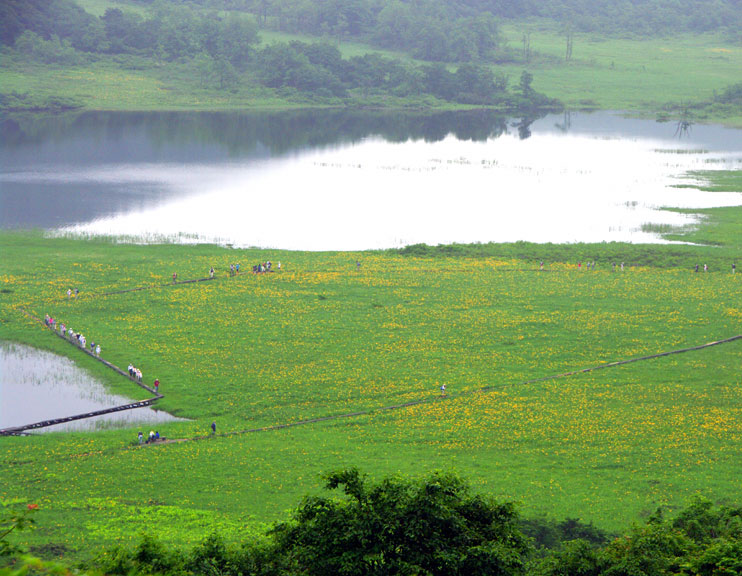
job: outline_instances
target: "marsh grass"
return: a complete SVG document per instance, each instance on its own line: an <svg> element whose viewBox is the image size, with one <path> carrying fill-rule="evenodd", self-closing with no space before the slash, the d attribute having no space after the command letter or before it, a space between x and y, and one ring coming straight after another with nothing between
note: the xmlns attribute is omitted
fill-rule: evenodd
<svg viewBox="0 0 742 576"><path fill-rule="evenodd" d="M45 238L41 232L0 233L0 336L69 356L116 392L130 394L133 384L50 333L18 309L51 315L100 342L106 359L124 368L131 361L143 370L145 383L159 377L164 398L158 406L190 421L158 425L162 436L189 441L143 448L133 445L137 429L0 439L0 499L38 501L43 511L28 542L39 545L62 544L81 558L107 544L135 542L143 529L175 545L190 543L217 529L232 540L281 518L307 494L321 491L321 472L355 464L378 478L394 473L419 474L436 469L455 469L485 493L519 502L526 516L577 517L614 531L661 506L678 507L697 491L722 502L736 499L741 470L737 447L742 438L741 341L717 348L527 385L526 380L712 341L739 333L742 325L742 286L728 266L740 249L739 208L713 226L714 233L728 242L720 246L544 245L526 244L457 246L364 253L313 253L232 249L201 245L137 245L68 238ZM228 275L229 263L241 262L243 270L267 259L282 262L282 273ZM247 430L360 411L360 416L262 432ZM182 280L204 277L214 265L216 280L197 284L171 285L174 270ZM697 262L710 264L707 275L691 272ZM67 287L80 287L79 299L66 299ZM378 409L411 401L421 403L396 410ZM207 437L210 422L218 422L218 436ZM576 265L587 260L598 261L594 271ZM625 262L625 272L612 271L611 262ZM138 287L141 291L107 295L103 293ZM440 384L447 384L447 398L440 398Z"/></svg>

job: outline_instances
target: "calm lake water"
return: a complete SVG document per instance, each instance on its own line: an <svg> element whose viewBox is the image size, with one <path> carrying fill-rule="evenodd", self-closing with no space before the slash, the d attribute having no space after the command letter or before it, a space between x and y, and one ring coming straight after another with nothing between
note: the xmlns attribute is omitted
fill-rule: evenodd
<svg viewBox="0 0 742 576"><path fill-rule="evenodd" d="M416 243L482 242L528 240L538 242L608 241L661 242L646 224L685 226L698 222L694 217L658 210L662 207L699 208L742 204L742 193L708 193L672 185L690 182L680 177L693 171L742 168L742 131L716 126L693 126L689 132L678 133L676 124L623 118L610 113L549 115L535 120L502 118L490 112L428 114L324 112L315 111L274 114L205 113L89 113L42 118L20 117L1 121L0 227L7 228L40 228L85 234L126 235L139 239L178 238L182 241L216 241L233 245L315 250L384 248Z"/></svg>
<svg viewBox="0 0 742 576"><path fill-rule="evenodd" d="M102 384L68 358L20 344L0 341L0 428L11 427L98 410L130 403L135 400L107 392ZM140 408L57 425L33 431L35 432L81 430L93 430L103 428L143 425L150 426L159 423L178 420L165 412L147 408ZM145 390L135 399L143 399L149 397ZM136 393L139 389L132 383L132 392Z"/></svg>

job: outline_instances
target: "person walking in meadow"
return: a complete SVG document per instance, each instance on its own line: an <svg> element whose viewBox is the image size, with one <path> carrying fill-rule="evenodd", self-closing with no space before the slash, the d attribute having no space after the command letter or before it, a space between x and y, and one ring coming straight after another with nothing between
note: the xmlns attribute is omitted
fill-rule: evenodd
<svg viewBox="0 0 742 576"><path fill-rule="evenodd" d="M697 263L695 266L695 273L698 273L699 269L699 265Z"/></svg>
<svg viewBox="0 0 742 576"><path fill-rule="evenodd" d="M620 269L623 273L624 269L624 262L621 262Z"/></svg>
<svg viewBox="0 0 742 576"><path fill-rule="evenodd" d="M210 278L214 278L214 271L213 267L211 267L209 272L209 276Z"/></svg>
<svg viewBox="0 0 742 576"><path fill-rule="evenodd" d="M211 424L211 430L212 430L211 434L214 435L216 432L216 424L217 423L213 422Z"/></svg>
<svg viewBox="0 0 742 576"><path fill-rule="evenodd" d="M100 357L101 348L99 344L97 345L96 346L95 351L96 357Z"/></svg>
<svg viewBox="0 0 742 576"><path fill-rule="evenodd" d="M138 434L138 441L139 445L142 445L143 443L143 433L140 431Z"/></svg>
<svg viewBox="0 0 742 576"><path fill-rule="evenodd" d="M75 298L77 299L79 294L79 289L77 288L75 288L74 291Z"/></svg>
<svg viewBox="0 0 742 576"><path fill-rule="evenodd" d="M543 271L544 269L544 265L543 261L540 261L540 270Z"/></svg>
<svg viewBox="0 0 742 576"><path fill-rule="evenodd" d="M440 388L441 392L441 395L444 396L446 395L446 385L444 384L442 384Z"/></svg>
<svg viewBox="0 0 742 576"><path fill-rule="evenodd" d="M708 271L708 267L707 264L704 264L703 270L705 271L703 272L707 272Z"/></svg>
<svg viewBox="0 0 742 576"><path fill-rule="evenodd" d="M67 296L68 300L71 298L72 290L68 288L67 292Z"/></svg>
<svg viewBox="0 0 742 576"><path fill-rule="evenodd" d="M154 390L156 394L159 394L158 390L159 388L159 379L156 378L154 381Z"/></svg>
<svg viewBox="0 0 742 576"><path fill-rule="evenodd" d="M177 273L175 272L173 272L172 279L173 283L176 283L177 279Z"/></svg>

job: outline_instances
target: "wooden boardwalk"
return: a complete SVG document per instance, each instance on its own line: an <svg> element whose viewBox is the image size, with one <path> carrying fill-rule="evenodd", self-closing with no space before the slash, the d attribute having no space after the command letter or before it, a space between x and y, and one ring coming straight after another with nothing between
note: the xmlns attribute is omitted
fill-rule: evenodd
<svg viewBox="0 0 742 576"><path fill-rule="evenodd" d="M0 436L15 435L22 435L28 431L74 421L117 412L150 406L160 398L152 398L144 400L95 411L59 418L52 419L15 427L11 427L0 430Z"/></svg>
<svg viewBox="0 0 742 576"><path fill-rule="evenodd" d="M25 425L0 429L0 436L15 435L22 435L27 431L69 422L117 412L150 406L165 396L141 382L133 378L124 370L96 355L85 347L78 346L76 342L61 334L56 329L48 328L51 332L66 342L74 346L82 352L93 358L133 382L153 395L151 398L113 407L60 418L50 419ZM20 309L29 317L41 323L42 320L24 309Z"/></svg>

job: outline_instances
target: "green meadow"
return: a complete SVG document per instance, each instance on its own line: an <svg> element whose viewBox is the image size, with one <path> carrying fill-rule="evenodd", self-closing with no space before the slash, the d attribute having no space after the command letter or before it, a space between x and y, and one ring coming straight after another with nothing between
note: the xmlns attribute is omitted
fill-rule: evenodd
<svg viewBox="0 0 742 576"><path fill-rule="evenodd" d="M739 81L739 70L742 65L742 47L729 44L723 37L712 35L688 35L651 39L611 38L588 34L574 34L572 59L565 61L566 37L552 28L526 24L510 25L505 28L510 44L515 47L524 33L530 33L532 60L527 66L534 76L534 88L560 100L569 108L598 108L653 114L667 106L676 107L710 99L727 86ZM739 112L733 117L725 119L725 123L742 125ZM505 67L514 79L523 65Z"/></svg>
<svg viewBox="0 0 742 576"><path fill-rule="evenodd" d="M675 511L699 493L719 503L739 503L742 473L742 340L700 350L556 378L549 377L613 362L694 346L742 334L742 274L731 274L731 262L742 263L739 207L711 213L699 236L714 230L715 246L626 244L418 246L399 251L314 253L231 249L216 246L136 245L105 239L51 238L39 232L0 233L0 339L18 341L68 356L115 391L142 400L147 393L55 335L32 317L49 314L102 345L102 357L123 369L132 361L150 384L157 376L164 397L158 407L187 420L160 425L159 433L174 442L138 447L135 428L0 438L0 500L15 506L38 503L37 529L19 536L38 553L53 551L81 559L96 554L102 546L136 543L144 532L176 546L191 545L216 530L232 542L286 518L305 495L321 492L323 472L355 465L377 480L390 474L418 476L434 470L456 471L481 492L516 503L525 517L574 518L617 532L663 507ZM256 276L249 271L253 263L281 261L282 270ZM213 265L215 280L172 285L173 271L182 280L205 278ZM229 264L240 262L243 273L230 277ZM693 273L694 264L709 264L709 272ZM66 290L78 287L80 296L68 300Z"/></svg>

